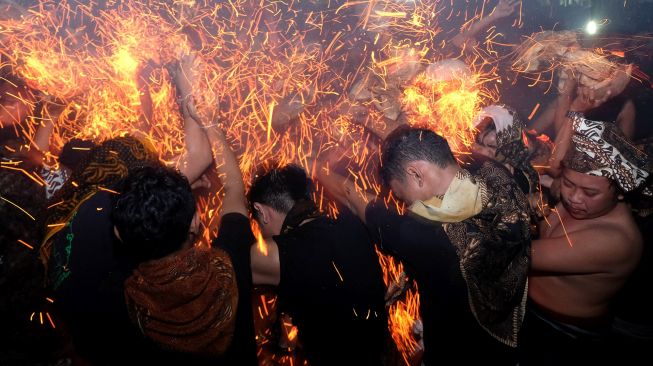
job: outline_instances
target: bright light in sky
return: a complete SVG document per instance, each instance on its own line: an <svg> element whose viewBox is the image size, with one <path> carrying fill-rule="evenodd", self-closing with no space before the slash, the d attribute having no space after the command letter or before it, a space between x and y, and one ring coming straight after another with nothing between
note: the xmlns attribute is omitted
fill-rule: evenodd
<svg viewBox="0 0 653 366"><path fill-rule="evenodd" d="M585 30L587 34L593 35L597 33L598 29L598 25L594 20L590 20L587 24Z"/></svg>

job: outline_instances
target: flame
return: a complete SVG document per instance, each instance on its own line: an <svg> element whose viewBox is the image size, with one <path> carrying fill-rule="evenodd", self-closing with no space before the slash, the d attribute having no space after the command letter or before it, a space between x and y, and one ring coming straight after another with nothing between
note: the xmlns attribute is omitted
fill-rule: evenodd
<svg viewBox="0 0 653 366"><path fill-rule="evenodd" d="M391 335L403 357L407 365L411 364L409 359L420 347L415 335L414 327L417 320L420 319L419 311L420 303L419 294L416 287L405 292L405 298L391 304L388 309L388 319ZM403 264L392 257L384 254L377 250L377 254L383 271L383 275L386 286L390 286L393 284L402 283Z"/></svg>
<svg viewBox="0 0 653 366"><path fill-rule="evenodd" d="M349 170L359 189L381 193L381 186L373 172L380 159L379 144L367 131L368 126L386 127L382 112L365 103L351 103L346 91L366 72L379 78L384 88L395 75L409 74L438 57L443 44L439 38L438 14L448 15L446 2L423 0L405 1L385 0L345 2L340 8L323 11L306 11L300 2L234 0L221 2L188 0L167 1L151 0L88 2L60 0L42 0L14 18L0 20L0 52L10 69L34 90L30 95L19 94L15 97L32 110L36 103L51 98L66 107L54 126L53 143L55 151L72 138L83 138L101 142L120 135L137 134L154 146L162 161L176 167L184 150L184 126L178 110L176 91L169 72L178 58L192 50L198 55L198 72L193 96L200 114L207 122L221 122L247 183L261 163L273 160L281 165L296 161L310 170L322 167L308 166L309 159L337 146L352 163ZM481 71L486 62L481 57L473 62L475 71L470 80L436 84L422 76L400 81L398 97L410 124L426 125L449 139L453 150L461 150L472 142L471 120L483 103L492 98L484 84L492 80L492 71ZM390 306L390 329L405 358L418 347L411 330L419 315L419 294L412 288L403 300ZM202 245L208 246L217 233L221 194L199 197L198 204L203 228ZM399 278L402 265L382 256L386 285ZM313 196L321 209L335 216L339 211L320 188ZM30 140L37 130L37 117L21 122L16 130ZM363 124L350 113L341 113L349 105L369 111ZM269 251L257 225L253 224L258 250L266 256ZM495 42L496 33L486 40L489 55ZM391 195L383 198L387 204L402 205ZM351 26L370 35L361 38ZM351 51L361 51L360 59L350 56ZM317 7L329 2L311 2ZM289 337L296 337L296 330L289 332ZM314 33L323 38L316 42Z"/></svg>
<svg viewBox="0 0 653 366"><path fill-rule="evenodd" d="M475 134L473 123L474 118L480 110L484 100L482 90L478 87L477 75L467 79L460 78L450 81L435 81L423 74L418 76L413 84L404 90L401 101L408 116L408 124L428 128L443 136L447 137L449 144L454 152L463 151L473 143Z"/></svg>
<svg viewBox="0 0 653 366"><path fill-rule="evenodd" d="M257 245L256 247L259 252L265 256L269 255L268 254L268 246L265 240L262 235L261 231L258 224L255 220L251 220L251 225L252 231L257 241Z"/></svg>

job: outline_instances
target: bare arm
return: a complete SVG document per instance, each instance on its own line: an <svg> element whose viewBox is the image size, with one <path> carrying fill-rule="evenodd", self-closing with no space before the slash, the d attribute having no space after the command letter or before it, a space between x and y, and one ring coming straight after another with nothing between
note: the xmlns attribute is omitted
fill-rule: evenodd
<svg viewBox="0 0 653 366"><path fill-rule="evenodd" d="M630 100L628 100L617 117L617 125L627 138L633 139L635 133L635 129L636 111L634 103Z"/></svg>
<svg viewBox="0 0 653 366"><path fill-rule="evenodd" d="M476 38L478 34L487 29L495 22L512 14L515 10L519 2L518 0L500 0L492 13L473 24L465 31L459 34L452 39L453 44L457 47L462 48L470 41L476 42Z"/></svg>
<svg viewBox="0 0 653 366"><path fill-rule="evenodd" d="M200 177L204 171L212 163L211 147L203 130L200 124L201 122L197 116L192 114L195 109L192 99L193 86L195 78L195 72L194 68L195 56L184 56L180 61L177 71L174 78L181 100L181 111L183 116L184 128L185 154L181 157L181 161L180 172L192 183Z"/></svg>
<svg viewBox="0 0 653 366"><path fill-rule="evenodd" d="M40 165L44 163L44 159L47 158L47 154L50 149L50 139L54 130L54 121L59 118L59 116L62 112L64 106L46 102L42 111L42 124L37 129L33 139L32 140L32 147L30 150L28 157L33 163Z"/></svg>
<svg viewBox="0 0 653 366"><path fill-rule="evenodd" d="M625 235L622 229L613 225L598 226L579 231L556 237L534 240L532 246L531 270L537 274L543 274L547 273L565 275L599 273L611 272L623 262L629 262L624 260L633 254L630 245L623 245L627 241L632 240Z"/></svg>
<svg viewBox="0 0 653 366"><path fill-rule="evenodd" d="M266 241L267 253L264 253L259 250L258 246L252 244L250 251L251 258L252 276L253 283L257 285L278 285L280 282L280 267L278 247L274 240L271 239Z"/></svg>
<svg viewBox="0 0 653 366"><path fill-rule="evenodd" d="M316 172L316 178L333 197L340 203L345 205L365 223L365 212L368 202L376 198L373 194L364 192L356 187L354 181L332 171L327 171L324 162L319 161L317 165L319 167Z"/></svg>
<svg viewBox="0 0 653 366"><path fill-rule="evenodd" d="M553 130L552 126L553 128L557 108L558 102L557 98L554 101L550 103L539 117L531 124L530 128L534 130L539 134L546 133Z"/></svg>
<svg viewBox="0 0 653 366"><path fill-rule="evenodd" d="M218 127L212 127L206 130L210 142L214 160L216 165L216 169L224 187L224 196L222 200L221 213L223 215L229 213L239 213L245 216L249 215L246 202L245 190L245 186L236 156L230 147L223 132Z"/></svg>

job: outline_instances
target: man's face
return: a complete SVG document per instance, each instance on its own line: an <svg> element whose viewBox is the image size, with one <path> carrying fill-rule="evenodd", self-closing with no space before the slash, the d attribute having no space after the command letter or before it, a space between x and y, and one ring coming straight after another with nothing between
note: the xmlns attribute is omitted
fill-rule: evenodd
<svg viewBox="0 0 653 366"><path fill-rule="evenodd" d="M418 200L424 200L423 187L420 187L418 180L406 174L403 180L393 179L389 182L389 184L394 196L408 205L410 205Z"/></svg>
<svg viewBox="0 0 653 366"><path fill-rule="evenodd" d="M476 140L472 146L472 150L478 154L485 156L492 159L495 159L497 146L496 134L496 130L485 130L480 132Z"/></svg>
<svg viewBox="0 0 653 366"><path fill-rule="evenodd" d="M618 202L616 188L607 178L603 177L589 175L566 168L563 171L561 186L561 196L563 205L573 218L581 220L586 219L590 219L602 216L608 213L615 207Z"/></svg>

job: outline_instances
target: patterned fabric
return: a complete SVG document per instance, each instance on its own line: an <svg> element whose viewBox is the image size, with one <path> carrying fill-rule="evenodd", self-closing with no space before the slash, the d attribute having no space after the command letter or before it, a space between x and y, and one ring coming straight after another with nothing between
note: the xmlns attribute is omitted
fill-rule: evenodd
<svg viewBox="0 0 653 366"><path fill-rule="evenodd" d="M528 181L529 188L529 192L532 193L539 191L539 175L533 167L531 163L533 156L538 150L537 148L529 150L527 143L539 143L538 139L529 139L526 132L524 131L526 126L514 109L505 105L491 105L482 109L474 122L475 127L479 128L479 126L484 119L490 117L496 127L497 135L497 147L495 157L497 161L508 164L514 168L523 172Z"/></svg>
<svg viewBox="0 0 653 366"><path fill-rule="evenodd" d="M167 348L177 351L213 356L222 355L228 348L234 333L238 295L235 273L229 257L223 250L190 248L160 259L142 263L130 278L125 281L125 294L128 310L133 322L139 327L143 334Z"/></svg>
<svg viewBox="0 0 653 366"><path fill-rule="evenodd" d="M44 165L40 171L40 175L46 183L46 199L51 199L57 191L61 189L68 178L68 173L64 168L57 169Z"/></svg>
<svg viewBox="0 0 653 366"><path fill-rule="evenodd" d="M564 162L565 166L576 171L596 176L603 176L616 182L623 191L629 192L638 188L645 182L649 174L645 169L649 163L646 154L630 143L619 129L614 124L588 120L581 113L569 112L568 116L572 121L574 133L572 137L573 147L566 156Z"/></svg>
<svg viewBox="0 0 653 366"><path fill-rule="evenodd" d="M530 209L524 193L519 189L507 170L493 161L485 161L477 171L468 176L471 181L487 188L481 190L482 209L480 213L458 222L444 223L444 229L455 248L460 260L460 267L468 288L470 307L480 325L494 338L511 347L516 347L518 334L524 317L527 297L528 273L530 258ZM464 200L467 205L474 205L476 198ZM424 218L432 219L429 215Z"/></svg>
<svg viewBox="0 0 653 366"><path fill-rule="evenodd" d="M153 148L147 146L138 139L127 136L109 140L92 150L86 159L64 184L51 200L53 203L46 214L46 225L47 232L40 250L41 258L47 269L52 249L52 244L50 240L55 234L65 227L81 204L94 195L100 189L110 189L127 176L128 172L134 168L158 160Z"/></svg>

